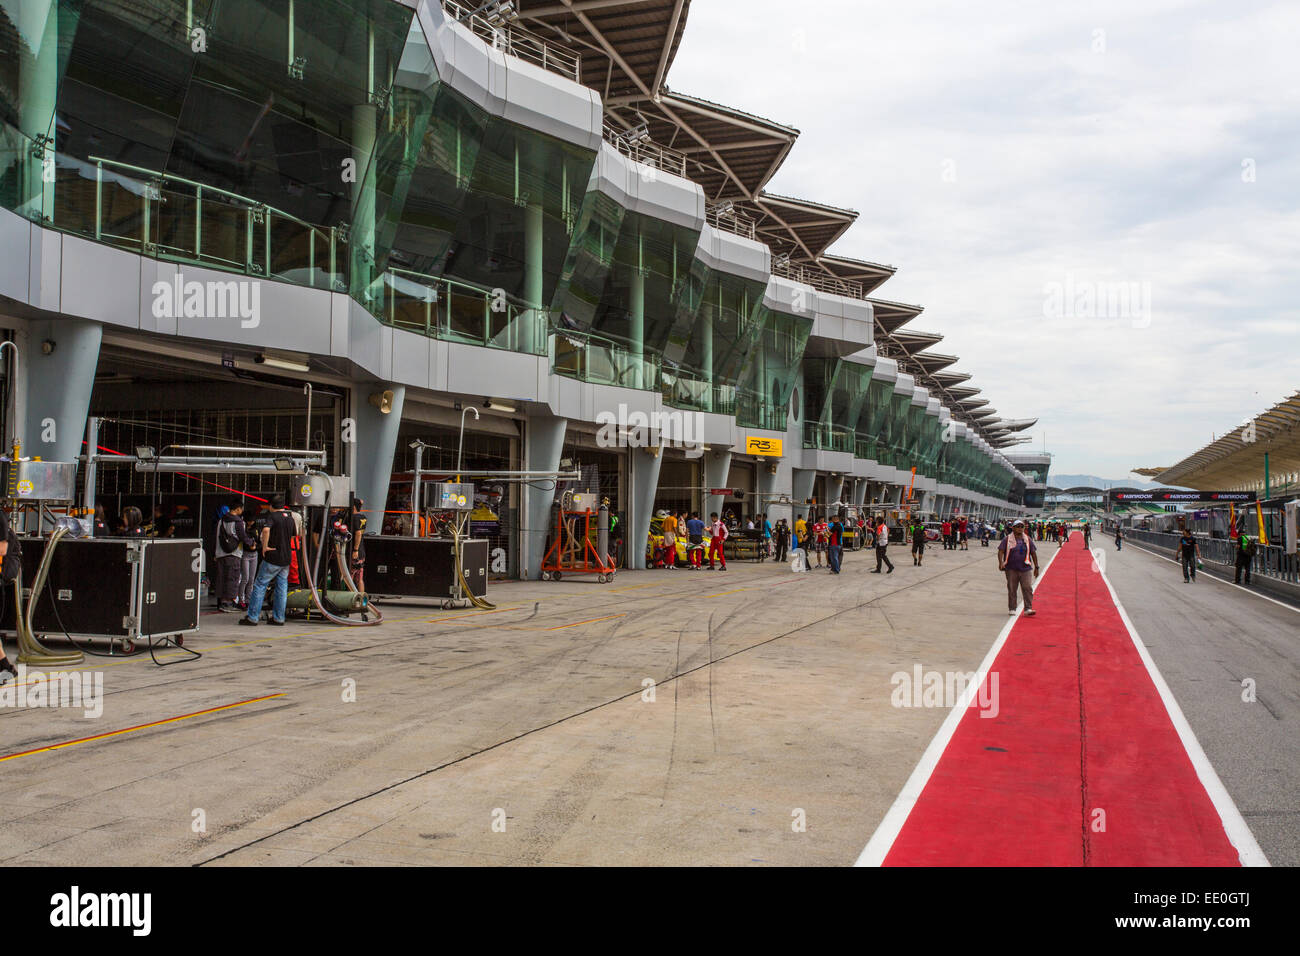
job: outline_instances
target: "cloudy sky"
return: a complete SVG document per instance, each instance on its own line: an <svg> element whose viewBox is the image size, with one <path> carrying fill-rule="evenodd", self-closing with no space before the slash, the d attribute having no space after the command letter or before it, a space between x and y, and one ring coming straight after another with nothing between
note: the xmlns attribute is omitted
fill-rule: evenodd
<svg viewBox="0 0 1300 956"><path fill-rule="evenodd" d="M912 327L945 335L935 350L962 357L958 364L1004 417L1039 417L1031 446L1055 453L1053 471L1123 478L1133 466L1170 465L1300 388L1300 56L1300 4L1092 0L1089 4L830 0L693 0L684 42L668 77L668 87L747 110L802 130L800 138L769 190L857 210L861 217L832 251L899 267L876 295L926 307Z"/></svg>

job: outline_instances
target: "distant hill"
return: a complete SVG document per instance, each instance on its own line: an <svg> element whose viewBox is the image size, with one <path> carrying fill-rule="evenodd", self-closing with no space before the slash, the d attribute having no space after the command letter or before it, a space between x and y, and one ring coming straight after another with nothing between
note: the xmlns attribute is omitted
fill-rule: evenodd
<svg viewBox="0 0 1300 956"><path fill-rule="evenodd" d="M1093 487L1107 489L1114 487L1130 487L1145 490L1164 486L1152 482L1136 479L1105 479L1092 475L1049 473L1048 479L1050 486L1064 489L1074 487Z"/></svg>

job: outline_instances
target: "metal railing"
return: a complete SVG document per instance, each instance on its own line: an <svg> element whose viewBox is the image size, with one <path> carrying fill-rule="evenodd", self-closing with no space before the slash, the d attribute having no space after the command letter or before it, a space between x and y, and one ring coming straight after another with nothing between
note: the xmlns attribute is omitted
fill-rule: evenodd
<svg viewBox="0 0 1300 956"><path fill-rule="evenodd" d="M856 435L854 431L846 427L823 422L805 421L803 429L803 448L847 453L851 454L855 451Z"/></svg>
<svg viewBox="0 0 1300 956"><path fill-rule="evenodd" d="M862 284L856 281L840 279L825 272L784 258L774 258L772 264L772 273L811 286L816 290L853 298L864 299L865 295Z"/></svg>
<svg viewBox="0 0 1300 956"><path fill-rule="evenodd" d="M653 390L659 386L659 356L648 352L636 353L626 344L590 331L554 328L551 332L551 366L553 372L583 381L629 388Z"/></svg>
<svg viewBox="0 0 1300 956"><path fill-rule="evenodd" d="M717 203L708 202L706 206L706 222L715 228L733 233L752 240L756 240L756 225L754 221L729 202Z"/></svg>
<svg viewBox="0 0 1300 956"><path fill-rule="evenodd" d="M479 5L466 6L452 0L442 0L443 8L451 17L465 26L495 49L532 63L575 82L581 82L581 58L579 54L556 45L506 19L493 15L490 9L483 11Z"/></svg>
<svg viewBox="0 0 1300 956"><path fill-rule="evenodd" d="M460 281L391 266L371 288L366 305L386 324L443 340L538 355L546 354L549 313L507 295L500 290L487 290Z"/></svg>
<svg viewBox="0 0 1300 956"><path fill-rule="evenodd" d="M681 178L686 178L686 156L681 152L658 144L649 139L648 134L642 126L632 130L619 130L607 122L603 126L603 139L620 153L638 163L656 170L661 170Z"/></svg>
<svg viewBox="0 0 1300 956"><path fill-rule="evenodd" d="M288 281L307 287L346 291L347 251L339 227L318 227L279 209L223 189L178 176L91 155L83 166L82 181L93 182L93 237L98 241L130 248L147 256ZM77 188L62 180L60 204L66 203L68 190ZM79 199L73 205L91 205ZM93 180L86 179L93 169Z"/></svg>
<svg viewBox="0 0 1300 956"><path fill-rule="evenodd" d="M1251 574L1273 579L1292 584L1300 584L1300 570L1296 555L1286 553L1281 546L1273 545L1257 545L1256 553L1251 565ZM1203 560L1219 565L1219 571L1234 570L1238 546L1236 539L1203 537L1198 535L1196 538ZM1125 536L1139 542L1143 542L1172 555L1176 549L1181 536L1176 534L1131 529L1125 529Z"/></svg>

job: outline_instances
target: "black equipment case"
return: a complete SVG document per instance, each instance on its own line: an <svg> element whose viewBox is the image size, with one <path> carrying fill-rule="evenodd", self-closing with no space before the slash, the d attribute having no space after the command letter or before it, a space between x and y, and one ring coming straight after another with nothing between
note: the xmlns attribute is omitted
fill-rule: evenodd
<svg viewBox="0 0 1300 956"><path fill-rule="evenodd" d="M454 541L448 538L427 538L385 535L368 536L364 538L366 558L364 583L367 594L426 598L443 601L464 596L455 580ZM485 597L487 592L489 547L487 539L461 539L462 567L471 592L477 597Z"/></svg>
<svg viewBox="0 0 1300 956"><path fill-rule="evenodd" d="M105 538L64 538L58 543L42 592L35 596L32 624L35 635L56 638L66 634L76 638L109 638L130 651L138 640L195 633L199 627L201 542L195 539ZM49 541L41 537L20 537L24 587L31 587ZM15 630L12 588L6 590L0 627L11 633Z"/></svg>

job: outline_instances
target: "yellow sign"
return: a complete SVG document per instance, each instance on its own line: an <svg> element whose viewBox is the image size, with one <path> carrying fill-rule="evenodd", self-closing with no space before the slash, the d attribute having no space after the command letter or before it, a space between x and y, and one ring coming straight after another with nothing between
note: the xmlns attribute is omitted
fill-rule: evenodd
<svg viewBox="0 0 1300 956"><path fill-rule="evenodd" d="M783 444L781 439L771 439L752 436L746 436L745 453L765 457L782 457Z"/></svg>

